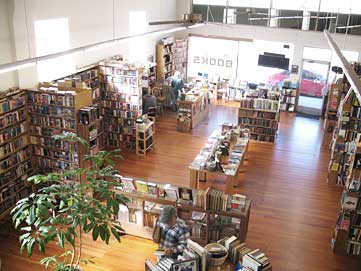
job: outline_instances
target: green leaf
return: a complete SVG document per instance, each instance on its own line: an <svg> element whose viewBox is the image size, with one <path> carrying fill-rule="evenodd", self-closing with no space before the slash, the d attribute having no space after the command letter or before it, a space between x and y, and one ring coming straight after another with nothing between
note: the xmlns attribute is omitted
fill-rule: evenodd
<svg viewBox="0 0 361 271"><path fill-rule="evenodd" d="M41 238L39 238L37 239L39 250L41 253L45 253L45 247L44 240Z"/></svg>
<svg viewBox="0 0 361 271"><path fill-rule="evenodd" d="M62 232L58 232L57 235L58 242L60 247L63 248L64 248L64 234Z"/></svg>
<svg viewBox="0 0 361 271"><path fill-rule="evenodd" d="M119 243L120 241L120 236L117 230L118 229L112 228L111 229L112 233L115 238L116 238Z"/></svg>
<svg viewBox="0 0 361 271"><path fill-rule="evenodd" d="M74 248L75 246L75 241L71 234L69 232L65 232L67 233L64 233L66 239Z"/></svg>
<svg viewBox="0 0 361 271"><path fill-rule="evenodd" d="M65 203L62 199L60 202L59 208L62 209L64 208L65 204Z"/></svg>
<svg viewBox="0 0 361 271"><path fill-rule="evenodd" d="M33 248L35 243L35 238L33 238L31 237L27 243L27 255L30 257L31 256L33 252Z"/></svg>
<svg viewBox="0 0 361 271"><path fill-rule="evenodd" d="M96 241L99 235L99 227L98 226L94 226L92 233L93 240Z"/></svg>

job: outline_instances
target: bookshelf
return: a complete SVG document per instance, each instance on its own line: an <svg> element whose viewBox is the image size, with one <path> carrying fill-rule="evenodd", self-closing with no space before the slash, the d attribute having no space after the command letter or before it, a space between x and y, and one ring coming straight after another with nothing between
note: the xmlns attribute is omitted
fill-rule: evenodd
<svg viewBox="0 0 361 271"><path fill-rule="evenodd" d="M184 99L179 101L177 123L177 130L187 132L191 129L195 127L208 115L210 102L209 94L207 89L196 89L194 88L186 93Z"/></svg>
<svg viewBox="0 0 361 271"><path fill-rule="evenodd" d="M298 89L296 88L292 88L286 87L284 86L281 91L280 106L280 110L285 111L291 112L295 112L296 108L296 102L298 95Z"/></svg>
<svg viewBox="0 0 361 271"><path fill-rule="evenodd" d="M349 157L348 162L349 160L350 167L343 187L343 191L340 203L340 207L334 233L334 237L332 241L333 248L335 252L344 254L361 256L361 178L360 180L361 172L361 144L350 143L347 152Z"/></svg>
<svg viewBox="0 0 361 271"><path fill-rule="evenodd" d="M147 119L146 120L136 124L136 154L142 156L146 156L147 152L152 149L154 148L154 130L155 128L154 121Z"/></svg>
<svg viewBox="0 0 361 271"><path fill-rule="evenodd" d="M337 112L342 100L343 100L348 90L347 86L348 85L343 83L344 78L339 78L336 82L332 83L329 89L328 94L328 99L325 113L324 128L327 132L333 132L334 129L337 123Z"/></svg>
<svg viewBox="0 0 361 271"><path fill-rule="evenodd" d="M173 67L174 71L176 71L180 72L181 78L186 79L187 77L187 60L188 44L188 40L186 39L178 39L176 40L175 40L172 46L173 58Z"/></svg>
<svg viewBox="0 0 361 271"><path fill-rule="evenodd" d="M30 141L33 153L33 163L38 172L61 172L64 170L78 169L80 165L79 148L77 143L67 142L60 140L55 140L52 136L58 134L69 132L78 133L78 113L81 108L92 104L92 93L89 88L81 88L63 87L53 84L44 83L39 85L39 89L31 89L27 90L28 108L30 115Z"/></svg>
<svg viewBox="0 0 361 271"><path fill-rule="evenodd" d="M26 91L15 88L0 92L0 220L6 217L14 206L17 201L29 195L32 191L32 187L27 182L27 178L31 175L32 169L31 158L31 150L29 146L29 135L28 118L26 100Z"/></svg>
<svg viewBox="0 0 361 271"><path fill-rule="evenodd" d="M226 187L225 189L226 193L232 193L234 185L236 184L240 169L246 157L249 140L249 130L247 129L234 128L233 125L229 125L227 129L225 129L226 125L223 124L222 131L214 131L207 141L205 145L189 166L190 176L190 187L197 189L201 180L206 181L207 176L208 174L221 176L226 178Z"/></svg>
<svg viewBox="0 0 361 271"><path fill-rule="evenodd" d="M88 67L68 76L55 80L54 83L57 83L59 87L63 87L65 88L69 87L78 88L88 88L92 90L92 95L93 103L99 103L101 99L101 95L99 83L99 72L98 67L97 65L93 65L89 67Z"/></svg>
<svg viewBox="0 0 361 271"><path fill-rule="evenodd" d="M190 227L191 239L204 245L210 242L215 242L219 239L229 234L237 236L240 240L245 241L247 233L251 205L251 201L241 194L229 195L217 190L209 188L202 190L180 187L138 180L131 178L119 176L123 186L114 190L118 193L122 194L130 199L128 206L121 206L119 214L119 219L126 233L148 239L152 239L152 233L157 219L160 215L164 205L172 205L176 207L178 216L186 222Z"/></svg>
<svg viewBox="0 0 361 271"><path fill-rule="evenodd" d="M104 121L105 145L116 147L124 147L130 149L136 149L136 119L142 115L142 76L143 72L141 67L120 61L113 60L111 61L103 61L99 63L100 71L100 80L102 95L102 102L101 113Z"/></svg>
<svg viewBox="0 0 361 271"><path fill-rule="evenodd" d="M143 95L148 92L151 93L152 89L155 87L156 83L156 63L146 63L148 64L143 67L142 84Z"/></svg>
<svg viewBox="0 0 361 271"><path fill-rule="evenodd" d="M173 76L174 72L173 61L173 50L174 38L172 37L168 37L163 39L162 39L156 47L156 59L157 65L156 69L157 73L157 81L163 81L167 79L172 76Z"/></svg>
<svg viewBox="0 0 361 271"><path fill-rule="evenodd" d="M258 98L242 98L240 102L240 107L238 113L238 124L243 128L248 128L250 132L250 139L267 142L275 143L278 130L278 126L280 118L279 108L280 108L280 100L274 100Z"/></svg>

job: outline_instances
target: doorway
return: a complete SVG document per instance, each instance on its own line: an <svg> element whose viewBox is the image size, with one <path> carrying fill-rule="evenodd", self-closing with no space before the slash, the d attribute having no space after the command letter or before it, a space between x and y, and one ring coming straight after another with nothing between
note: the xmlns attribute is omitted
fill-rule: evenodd
<svg viewBox="0 0 361 271"><path fill-rule="evenodd" d="M297 112L308 115L316 116L318 117L322 115L323 99L327 88L328 76L330 67L330 63L325 61L320 61L314 60L304 59L302 65L301 81L299 94L298 107Z"/></svg>

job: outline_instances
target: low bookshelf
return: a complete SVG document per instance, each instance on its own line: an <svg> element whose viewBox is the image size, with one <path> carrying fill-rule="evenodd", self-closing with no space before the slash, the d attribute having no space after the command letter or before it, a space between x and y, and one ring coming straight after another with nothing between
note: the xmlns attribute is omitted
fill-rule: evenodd
<svg viewBox="0 0 361 271"><path fill-rule="evenodd" d="M296 103L298 95L298 89L284 86L281 91L280 104L280 109L283 111L291 112L295 112L296 110Z"/></svg>
<svg viewBox="0 0 361 271"><path fill-rule="evenodd" d="M177 130L187 132L191 129L195 127L208 115L210 102L209 94L207 89L192 89L186 93L183 97L184 99L179 101L178 111L177 126Z"/></svg>
<svg viewBox="0 0 361 271"><path fill-rule="evenodd" d="M280 106L280 100L274 100L258 98L243 98L240 102L240 107L238 111L238 124L243 128L248 128L250 132L250 139L266 142L275 143L278 131L278 127L280 118L280 114L279 110Z"/></svg>
<svg viewBox="0 0 361 271"><path fill-rule="evenodd" d="M251 205L251 201L243 195L235 194L229 194L210 188L204 190L188 188L139 180L127 177L118 176L123 186L115 189L116 192L128 197L130 201L127 206L120 206L119 219L123 228L127 234L133 235L149 239L152 239L153 229L164 205L171 205L175 206L179 217L185 221L190 228L191 235L191 239L199 243L204 245L210 242L215 242L224 236L235 235L244 242L247 234Z"/></svg>
<svg viewBox="0 0 361 271"><path fill-rule="evenodd" d="M154 148L154 134L155 127L154 122L147 118L143 119L139 119L137 120L136 129L136 154L142 156L146 156L147 152Z"/></svg>
<svg viewBox="0 0 361 271"><path fill-rule="evenodd" d="M28 117L26 101L26 91L14 88L0 92L0 220L7 216L17 201L29 195L32 191L32 186L27 183L27 178L32 174L31 153L31 149L29 145L29 134Z"/></svg>

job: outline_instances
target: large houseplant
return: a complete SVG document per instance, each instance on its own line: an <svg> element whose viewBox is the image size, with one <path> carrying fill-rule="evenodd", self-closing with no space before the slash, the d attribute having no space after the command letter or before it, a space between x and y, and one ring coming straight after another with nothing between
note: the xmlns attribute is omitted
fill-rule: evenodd
<svg viewBox="0 0 361 271"><path fill-rule="evenodd" d="M40 262L47 267L53 266L55 271L69 271L80 270L80 262L87 263L82 257L82 234L87 233L92 235L93 240L101 239L108 244L112 234L120 243L120 237L119 232L123 230L116 218L118 214L119 204L126 204L128 199L114 192L113 187L121 185L115 176L116 172L113 159L123 158L119 155L120 150L110 151L99 151L97 155L83 157L95 166L86 169L68 170L61 174L51 173L44 175L36 175L27 179L31 183L44 186L28 197L17 202L16 207L11 211L15 227L21 231L20 239L21 251L27 249L27 254L31 256L36 245L41 253L45 253L46 245L53 241L63 250L62 254L44 258ZM86 141L73 134L69 133L55 136L56 139L81 144L83 148L88 148ZM86 182L73 181L65 180L71 178L79 178L83 174L86 178ZM96 193L100 197L93 197Z"/></svg>

